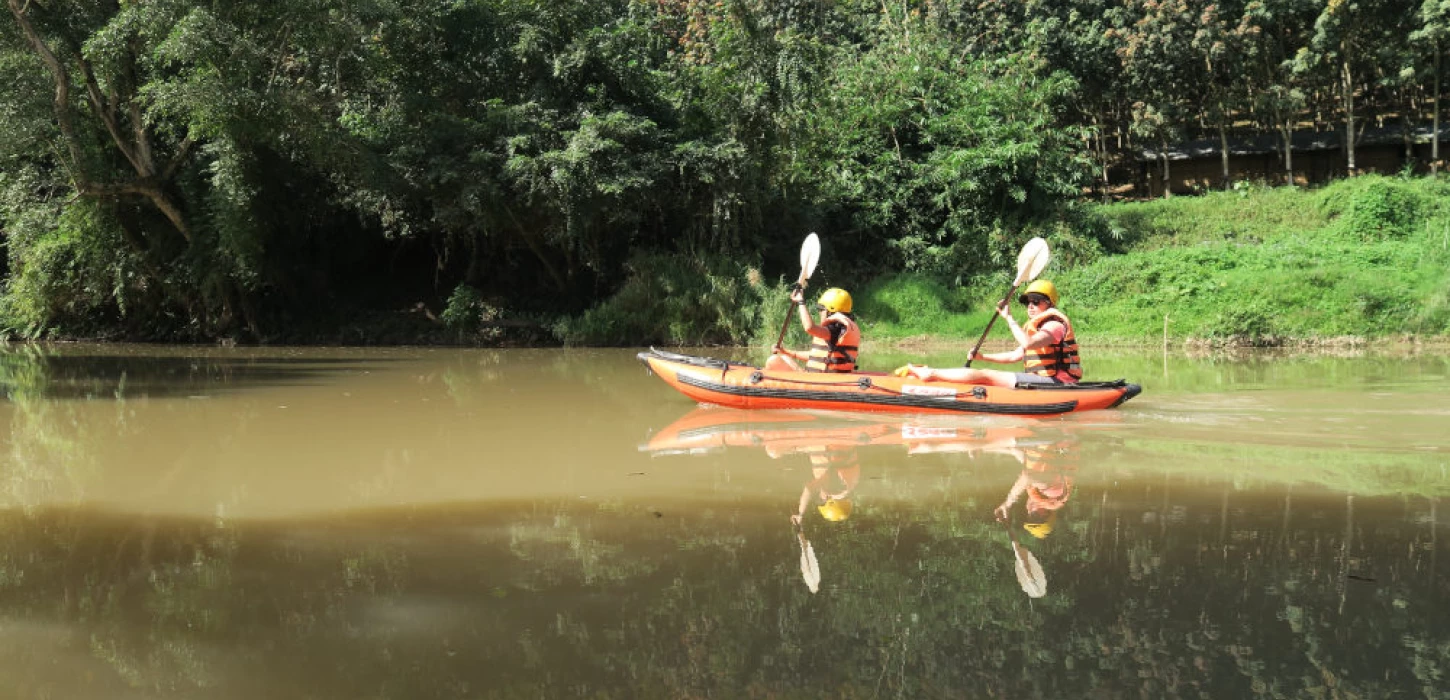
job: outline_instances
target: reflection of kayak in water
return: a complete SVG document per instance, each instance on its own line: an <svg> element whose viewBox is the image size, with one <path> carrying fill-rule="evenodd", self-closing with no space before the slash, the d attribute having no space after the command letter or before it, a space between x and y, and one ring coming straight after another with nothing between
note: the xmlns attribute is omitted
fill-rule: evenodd
<svg viewBox="0 0 1450 700"><path fill-rule="evenodd" d="M909 453L972 451L991 443L995 433L1031 434L1017 427L987 428L947 422L914 420L909 417L860 417L781 410L728 410L717 408L697 408L659 431L639 450L663 454L702 453L732 447L763 448L773 456L824 449L894 445L905 446Z"/></svg>
<svg viewBox="0 0 1450 700"><path fill-rule="evenodd" d="M1120 380L1112 382L1084 382L1076 385L1018 387L1013 389L942 381L925 382L911 377L898 377L885 373L832 374L785 371L765 371L750 365L711 358L687 356L652 349L637 356L674 389L699 402L744 409L811 409L905 413L970 413L1044 416L1115 407L1140 393L1140 386Z"/></svg>

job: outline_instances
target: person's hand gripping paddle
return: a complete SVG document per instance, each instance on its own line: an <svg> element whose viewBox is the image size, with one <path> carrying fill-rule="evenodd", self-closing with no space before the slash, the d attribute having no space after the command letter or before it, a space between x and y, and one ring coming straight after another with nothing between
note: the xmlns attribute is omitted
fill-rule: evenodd
<svg viewBox="0 0 1450 700"><path fill-rule="evenodd" d="M1046 241L1039 237L1034 237L1024 245L1017 258L1017 274L999 305L1009 303L1014 292L1019 286L1036 278L1050 261L1050 253ZM989 332L999 315L994 309L992 316L982 334L970 352L965 366L970 367L972 360L976 356Z"/></svg>
<svg viewBox="0 0 1450 700"><path fill-rule="evenodd" d="M795 284L795 288L804 288L806 282L814 272L820 255L820 243L816 233L810 233L803 241L800 252L800 262L801 268L799 277ZM778 339L774 347L779 347L783 341L794 310L794 302L785 316Z"/></svg>

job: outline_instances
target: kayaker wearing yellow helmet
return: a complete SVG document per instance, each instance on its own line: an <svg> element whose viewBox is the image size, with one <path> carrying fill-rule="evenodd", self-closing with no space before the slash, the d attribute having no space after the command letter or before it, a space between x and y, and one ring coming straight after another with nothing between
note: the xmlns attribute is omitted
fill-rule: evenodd
<svg viewBox="0 0 1450 700"><path fill-rule="evenodd" d="M821 294L816 307L820 311L819 323L804 306L804 291L798 288L791 293L791 299L798 305L802 327L812 338L811 349L803 352L789 350L778 344L773 348L773 353L766 363L766 370L800 370L797 360L806 361L806 371L825 372L852 372L856 369L861 333L852 315L852 299L849 293L839 288L829 288Z"/></svg>
<svg viewBox="0 0 1450 700"><path fill-rule="evenodd" d="M1023 528L1036 539L1044 539L1053 532L1058 513L1067 503L1072 493L1077 467L1075 440L1064 439L1047 445L1024 443L1018 447L1018 456L1023 465L1023 470L1000 505L993 512L998 521L1008 521L1011 507L1025 496L1025 517Z"/></svg>
<svg viewBox="0 0 1450 700"><path fill-rule="evenodd" d="M1007 323L1019 346L1014 350L996 353L977 352L971 359L1003 364L1024 362L1024 372L1014 372L970 368L934 369L926 366L909 364L895 371L898 376L912 376L925 380L938 380L990 385L1009 389L1019 384L1076 384L1082 376L1078 347L1070 320L1057 308L1058 292L1051 281L1038 280L1031 283L1018 299L1025 306L1029 317L1025 326L1019 326L1010 313L1009 305L1004 301L996 311Z"/></svg>

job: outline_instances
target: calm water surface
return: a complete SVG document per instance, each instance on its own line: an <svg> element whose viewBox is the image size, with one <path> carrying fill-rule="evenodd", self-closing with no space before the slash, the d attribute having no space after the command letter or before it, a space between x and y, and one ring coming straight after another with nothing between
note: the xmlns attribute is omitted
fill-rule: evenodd
<svg viewBox="0 0 1450 700"><path fill-rule="evenodd" d="M1050 419L906 417L699 408L664 385L624 350L237 350L119 346L9 347L0 356L0 698L1366 697L1450 698L1450 389L1450 357L1379 350L1346 356L1099 354L1089 358L1093 378L1129 377L1146 391L1121 409ZM908 358L896 354L866 363L883 370Z"/></svg>

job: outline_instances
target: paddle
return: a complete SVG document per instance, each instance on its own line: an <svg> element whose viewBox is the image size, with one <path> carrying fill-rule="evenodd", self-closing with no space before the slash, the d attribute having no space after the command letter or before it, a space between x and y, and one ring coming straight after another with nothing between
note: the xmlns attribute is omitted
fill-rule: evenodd
<svg viewBox="0 0 1450 700"><path fill-rule="evenodd" d="M1034 555L1028 550L1019 544L1008 520L1002 520L1004 526L1007 530L1014 552L1016 576L1023 591L1031 598L1040 598L1045 595L1047 582L1040 564Z"/></svg>
<svg viewBox="0 0 1450 700"><path fill-rule="evenodd" d="M1050 260L1050 254L1046 241L1039 237L1034 237L1024 245L1017 258L1017 274L1003 297L1003 303L1010 303L1011 296L1020 285L1037 277ZM965 366L970 368L972 360L979 350L998 316L995 310L983 332L969 354Z"/></svg>
<svg viewBox="0 0 1450 700"><path fill-rule="evenodd" d="M800 259L801 271L795 286L803 289L806 282L813 273L818 261L820 253L820 243L816 233L810 233L803 241L800 252ZM789 325L794 307L793 302L790 309L786 315L775 347L782 343Z"/></svg>
<svg viewBox="0 0 1450 700"><path fill-rule="evenodd" d="M803 579L811 593L818 592L820 580L819 566L812 545L805 536L801 526L797 524L796 529L797 538L801 548L800 566Z"/></svg>

